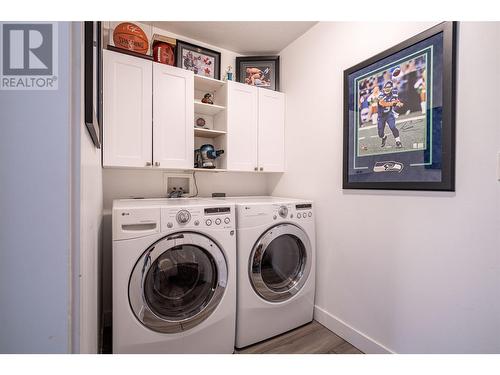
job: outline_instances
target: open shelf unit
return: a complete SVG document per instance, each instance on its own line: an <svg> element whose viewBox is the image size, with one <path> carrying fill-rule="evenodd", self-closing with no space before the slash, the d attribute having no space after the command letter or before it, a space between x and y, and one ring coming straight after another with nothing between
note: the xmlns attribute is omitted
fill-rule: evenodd
<svg viewBox="0 0 500 375"><path fill-rule="evenodd" d="M194 75L194 119L196 124L197 119L202 118L205 120L205 126L202 128L194 126L194 142L195 150L206 144L212 144L216 150L227 150L227 115L226 111L227 99L227 86L225 82L210 78ZM220 156L215 161L217 168L213 169L195 168L192 170L206 172L222 172L226 171L227 161L225 153ZM206 93L211 93L214 104L210 104L202 103L201 100Z"/></svg>

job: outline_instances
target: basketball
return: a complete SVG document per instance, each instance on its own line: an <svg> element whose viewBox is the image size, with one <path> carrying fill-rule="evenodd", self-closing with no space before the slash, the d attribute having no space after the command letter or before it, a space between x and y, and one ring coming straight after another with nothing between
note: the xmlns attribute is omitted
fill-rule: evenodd
<svg viewBox="0 0 500 375"><path fill-rule="evenodd" d="M140 27L132 23L125 22L116 26L113 32L113 41L116 47L118 47L136 52L143 54L147 54L149 46L148 37Z"/></svg>

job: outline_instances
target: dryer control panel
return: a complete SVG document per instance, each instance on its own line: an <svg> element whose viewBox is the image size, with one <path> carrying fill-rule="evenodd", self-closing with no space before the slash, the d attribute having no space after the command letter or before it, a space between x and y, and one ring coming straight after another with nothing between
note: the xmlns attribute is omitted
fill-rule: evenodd
<svg viewBox="0 0 500 375"><path fill-rule="evenodd" d="M303 219L310 218L313 216L312 205L311 203L303 203L299 204L295 204L295 215L297 219Z"/></svg>
<svg viewBox="0 0 500 375"><path fill-rule="evenodd" d="M238 223L239 229L244 228L250 228L263 225L270 225L277 224L281 222L313 223L314 219L313 205L312 202L288 202L284 201L270 204L257 204L259 203L247 204L243 203L238 206Z"/></svg>
<svg viewBox="0 0 500 375"><path fill-rule="evenodd" d="M162 232L176 228L183 228L181 229L191 228L195 230L198 228L225 229L235 229L235 224L234 209L230 206L218 206L214 207L200 207L178 208L166 208L162 210Z"/></svg>
<svg viewBox="0 0 500 375"><path fill-rule="evenodd" d="M290 220L297 219L302 220L312 218L313 214L312 203L301 203L297 204L293 203L288 203L284 204L273 204L273 220L286 219Z"/></svg>

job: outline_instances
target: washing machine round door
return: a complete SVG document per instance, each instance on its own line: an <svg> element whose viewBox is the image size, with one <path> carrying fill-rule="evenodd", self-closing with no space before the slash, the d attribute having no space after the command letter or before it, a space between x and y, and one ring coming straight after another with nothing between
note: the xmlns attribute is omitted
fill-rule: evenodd
<svg viewBox="0 0 500 375"><path fill-rule="evenodd" d="M249 270L250 280L255 291L264 299L271 302L283 302L298 293L305 283L310 273L312 258L312 251L309 239L303 230L292 224L281 224L271 228L263 234L253 247L250 258Z"/></svg>
<svg viewBox="0 0 500 375"><path fill-rule="evenodd" d="M227 284L228 274L227 265L223 252L216 243L209 238L199 233L185 232L167 236L151 246L144 252L135 265L129 281L129 299L132 310L139 321L149 329L162 333L175 333L188 330L196 326L208 318L221 301Z"/></svg>

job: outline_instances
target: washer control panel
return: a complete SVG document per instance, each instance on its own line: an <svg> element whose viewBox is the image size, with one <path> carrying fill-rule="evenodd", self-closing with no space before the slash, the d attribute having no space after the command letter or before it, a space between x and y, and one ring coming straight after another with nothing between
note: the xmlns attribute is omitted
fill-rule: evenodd
<svg viewBox="0 0 500 375"><path fill-rule="evenodd" d="M283 205L279 207L278 212L279 216L283 218L286 218L288 215L288 210L287 206Z"/></svg>
<svg viewBox="0 0 500 375"><path fill-rule="evenodd" d="M234 229L234 211L233 207L227 206L219 206L215 207L199 207L177 208L166 208L162 210L162 230L171 230L177 228L191 228L196 229L202 228L225 229Z"/></svg>
<svg viewBox="0 0 500 375"><path fill-rule="evenodd" d="M190 221L191 217L191 214L186 210L181 210L177 212L176 219L179 224L186 224Z"/></svg>

